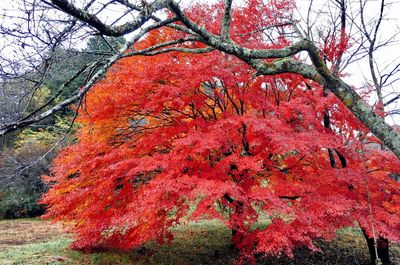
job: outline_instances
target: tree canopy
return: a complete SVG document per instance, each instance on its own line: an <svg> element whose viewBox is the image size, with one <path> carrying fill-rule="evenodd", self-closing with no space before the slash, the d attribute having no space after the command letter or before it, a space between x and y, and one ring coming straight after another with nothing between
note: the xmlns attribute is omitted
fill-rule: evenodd
<svg viewBox="0 0 400 265"><path fill-rule="evenodd" d="M317 81L294 71L282 71L286 67L305 64L297 57L282 61L253 59L257 54L237 56L255 49L265 52L290 52L296 45L282 35L277 43L265 41L261 28L279 24L292 7L289 1L272 1L267 4L253 0L243 7L232 11L229 39L222 53L214 47L210 48L195 39L167 53L152 49L159 43L169 43L181 38L187 38L186 34L167 27L154 30L124 52L125 55L146 50L154 54L127 56L114 64L108 72L88 93L85 101L79 109L79 130L76 143L66 148L58 155L52 174L45 179L54 185L42 201L49 206L46 217L68 224L77 236L73 246L79 249L116 248L125 250L136 247L150 240L167 243L174 239L170 228L193 220L217 218L232 229L232 243L241 251L243 259L253 259L255 253L291 255L294 248L302 245L317 251L313 241L317 239L329 240L335 237L337 229L359 224L369 237L380 237L395 241L400 241L400 184L387 176L400 173L400 162L393 153L380 148L380 141L358 120L344 103ZM205 22L207 29L191 26L192 22L181 20L210 44L221 28L217 22L224 19L226 12L223 3L213 5L199 5L185 11L190 20ZM338 58L346 46L332 43L326 50L332 61ZM209 49L207 54L185 53L204 49ZM249 47L234 52L228 52L231 47ZM267 66L275 72L264 75L262 71ZM254 68L261 64L258 74L254 75ZM267 222L268 226L259 226L259 222ZM179 16L172 2L168 1Z"/></svg>

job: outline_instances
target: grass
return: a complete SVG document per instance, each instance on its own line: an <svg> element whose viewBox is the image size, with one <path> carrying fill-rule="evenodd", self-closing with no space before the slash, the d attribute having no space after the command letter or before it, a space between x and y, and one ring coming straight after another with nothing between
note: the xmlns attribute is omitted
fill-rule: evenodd
<svg viewBox="0 0 400 265"><path fill-rule="evenodd" d="M0 252L0 264L11 264L15 265L20 264L63 264L62 262L66 260L65 256L62 254L67 254L66 246L70 243L71 239L63 238L59 238L61 239L52 240L48 242L35 243L27 244L22 246L14 247L4 250Z"/></svg>
<svg viewBox="0 0 400 265"><path fill-rule="evenodd" d="M140 248L127 252L118 252L112 251L87 254L68 249L68 245L72 242L72 237L62 232L60 226L34 219L22 219L10 221L0 221L0 264L9 265L26 264L81 265L93 265L164 264L233 264L235 258L229 247L230 231L217 221L204 221L174 228L175 239L172 246L159 246L154 243L150 243ZM356 229L345 229L338 232L338 239L329 243L317 243L324 253L312 253L306 249L297 249L293 260L285 257L267 257L259 260L259 264L293 265L316 264L368 264L367 248L360 232ZM400 264L400 249L397 245L391 248L391 253L394 264Z"/></svg>
<svg viewBox="0 0 400 265"><path fill-rule="evenodd" d="M38 235L32 235L32 231L25 229L30 220L16 220L12 221L0 221L0 230L5 231L0 237L0 265L35 264L79 264L102 265L155 264L226 264L233 261L233 257L229 252L229 231L219 223L214 221L196 223L189 226L184 226L174 229L175 237L175 243L171 246L160 246L154 243L150 243L143 247L129 252L115 252L115 251L86 254L68 249L68 245L72 242L72 239L66 235L61 233L61 228L48 222L34 220L30 221L31 226L36 227L35 233ZM47 234L50 240L44 240L42 232L46 231L45 227L54 234ZM19 236L14 240L10 240L10 234ZM35 239L40 242L34 242ZM27 230L29 235L26 235Z"/></svg>

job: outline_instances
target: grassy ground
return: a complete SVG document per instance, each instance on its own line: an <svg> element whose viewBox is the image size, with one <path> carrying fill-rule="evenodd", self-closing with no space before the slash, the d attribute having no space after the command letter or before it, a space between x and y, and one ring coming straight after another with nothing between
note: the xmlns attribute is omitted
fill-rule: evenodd
<svg viewBox="0 0 400 265"><path fill-rule="evenodd" d="M70 236L62 232L60 226L33 219L23 219L10 221L0 221L0 264L41 264L62 264L76 265L80 264L101 265L156 264L233 264L234 258L229 249L229 230L223 227L220 223L211 221L197 223L176 228L174 244L170 247L166 246L161 247L151 243L139 249L124 253L118 252L108 252L85 254L67 249L68 245L72 240ZM368 264L368 257L367 248L360 232L354 229L348 229L339 232L338 239L328 244L324 243L319 244L324 253L313 253L304 249L297 250L295 259L290 260L284 257L280 258L269 257L260 260L258 264L286 264L290 265L299 264ZM400 263L400 246L392 246L391 253L395 265Z"/></svg>

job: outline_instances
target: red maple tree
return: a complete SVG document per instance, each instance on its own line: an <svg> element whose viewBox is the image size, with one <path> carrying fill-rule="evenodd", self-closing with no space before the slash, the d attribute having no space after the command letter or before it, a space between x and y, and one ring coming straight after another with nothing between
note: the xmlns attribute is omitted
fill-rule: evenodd
<svg viewBox="0 0 400 265"><path fill-rule="evenodd" d="M85 103L80 110L78 140L75 144L64 149L56 159L52 176L45 178L54 184L41 201L49 206L46 217L66 223L77 236L73 246L78 249L108 248L131 249L153 239L163 244L173 241L172 227L186 221L218 218L233 231L232 242L245 257L252 258L254 253L280 254L284 252L291 257L293 248L304 245L315 251L314 239L333 239L338 229L359 224L370 238L374 236L396 241L400 241L400 184L389 178L388 174L399 173L400 163L394 155L379 148L372 148L366 142L377 142L337 98L324 94L324 89L315 83L295 74L256 76L247 64L232 56L216 51L208 54L187 54L174 52L148 57L142 56L126 58L118 62L107 75L87 96ZM272 1L275 5L263 5L261 1L249 1L249 5L235 10L233 15L232 36L235 42L251 47L278 48L290 44L290 40L282 38L279 44L266 42L259 28L281 23L285 14L292 6L287 1ZM203 7L191 9L192 20L220 21L222 9L217 6ZM175 30L163 28L150 34L137 45L143 48L174 38ZM333 48L322 47L328 51L332 60L341 53ZM269 219L271 224L264 228L257 228L257 221ZM204 23L216 27L208 29L217 33L221 26L216 23ZM324 126L324 118L329 113L330 126ZM200 47L199 43L193 42L190 47Z"/></svg>

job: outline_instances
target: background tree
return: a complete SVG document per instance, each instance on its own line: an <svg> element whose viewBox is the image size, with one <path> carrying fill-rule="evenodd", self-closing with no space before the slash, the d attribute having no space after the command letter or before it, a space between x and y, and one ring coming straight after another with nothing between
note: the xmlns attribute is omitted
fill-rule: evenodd
<svg viewBox="0 0 400 265"><path fill-rule="evenodd" d="M0 158L0 219L6 218L7 219L12 218L31 217L38 216L44 213L44 207L37 202L47 190L47 184L42 181L41 177L46 174L49 174L49 170L51 162L55 155L55 151L59 148L56 144L69 128L68 121L58 118L58 122L53 126L48 126L36 130L26 129L19 133L12 146L3 149Z"/></svg>
<svg viewBox="0 0 400 265"><path fill-rule="evenodd" d="M1 147L2 153L0 167L0 218L33 217L44 213L44 207L38 205L37 201L47 189L47 185L41 179L42 175L49 174L49 168L57 150L74 138L66 135L73 131L70 124L75 112L66 108L59 116L50 117L36 124L30 128L8 135L2 139ZM112 51L105 43L111 43L116 48L124 42L124 38L99 38L93 37L89 42L86 48L82 50L56 48L51 56L53 64L46 70L46 74L40 83L33 82L41 76L40 72L33 71L22 77L8 79L3 82L0 115L2 124L18 119L25 119L42 106L46 111L46 105L53 101L57 102L68 97L85 82L83 75L72 79L80 69L83 69L85 65L92 65L91 71L95 71L101 64L102 57ZM63 90L59 90L59 85L71 80ZM47 65L42 65L37 68L42 70Z"/></svg>

